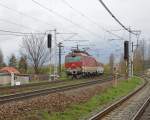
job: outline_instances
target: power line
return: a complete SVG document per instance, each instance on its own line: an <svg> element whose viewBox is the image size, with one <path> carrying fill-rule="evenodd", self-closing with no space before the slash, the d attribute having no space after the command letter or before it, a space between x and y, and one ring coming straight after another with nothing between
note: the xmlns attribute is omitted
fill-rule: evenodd
<svg viewBox="0 0 150 120"><path fill-rule="evenodd" d="M102 0L99 0L102 5L107 11L115 20L119 25L121 25L124 29L130 33L134 34L135 36L135 33L134 33L129 29L122 24L119 20L119 19L115 17L115 16L104 3Z"/></svg>
<svg viewBox="0 0 150 120"><path fill-rule="evenodd" d="M52 25L47 22L36 17L31 16L22 12L7 6L7 5L0 3L0 6L11 11L12 12L16 13L22 16L32 19L32 20L40 22L47 25L52 26ZM8 34L11 35L15 35L13 34ZM21 35L17 35L15 36L19 36ZM9 32L11 33L14 31ZM11 24L13 24L12 21ZM16 22L15 24L17 25ZM55 28L54 25L53 27ZM20 25L19 24L19 26L20 26ZM18 32L17 31L17 33L18 33Z"/></svg>
<svg viewBox="0 0 150 120"><path fill-rule="evenodd" d="M98 27L106 32L115 36L121 39L123 39L123 38L116 34L108 30L107 30L103 27L98 24L87 16L86 15L75 8L68 2L66 1L68 0L62 0L68 7L72 9L77 13L81 15L81 16L85 18L90 22L94 24Z"/></svg>
<svg viewBox="0 0 150 120"><path fill-rule="evenodd" d="M20 36L25 35L38 34L46 34L44 33L30 33L18 32L14 31L16 32L13 31L5 30L0 29L0 32L8 33L12 33L8 35L13 35ZM3 35L4 35L4 34L3 33ZM7 34L6 33L6 35L7 35Z"/></svg>
<svg viewBox="0 0 150 120"><path fill-rule="evenodd" d="M17 32L6 30L4 30L0 29L0 32L3 32L16 34L27 34L29 33Z"/></svg>
<svg viewBox="0 0 150 120"><path fill-rule="evenodd" d="M97 36L100 37L102 37L97 34L91 31L86 28L81 26L78 24L74 22L68 18L53 10L49 8L48 8L35 0L32 0L34 3L46 10L58 16L59 17L60 17L74 25L83 30L85 30L90 33L92 33L92 34Z"/></svg>
<svg viewBox="0 0 150 120"><path fill-rule="evenodd" d="M22 36L24 35L14 34L8 33L10 34L6 33L8 34L0 34L0 36Z"/></svg>
<svg viewBox="0 0 150 120"><path fill-rule="evenodd" d="M30 27L22 25L23 24L20 24L13 22L3 19L0 18L0 21L8 23L19 26L20 27L22 27L26 29L31 29L35 31L38 31Z"/></svg>
<svg viewBox="0 0 150 120"><path fill-rule="evenodd" d="M47 25L48 25L52 26L52 25L47 22L40 19L36 17L31 16L22 12L15 9L9 7L1 3L0 2L0 6L7 9L20 15L23 16L27 17L35 21L38 21ZM53 26L53 27L54 27L55 26Z"/></svg>

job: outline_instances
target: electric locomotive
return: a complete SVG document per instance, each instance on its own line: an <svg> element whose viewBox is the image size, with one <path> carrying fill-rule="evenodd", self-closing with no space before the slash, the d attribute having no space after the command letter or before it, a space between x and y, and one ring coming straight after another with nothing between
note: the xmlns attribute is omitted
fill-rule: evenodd
<svg viewBox="0 0 150 120"><path fill-rule="evenodd" d="M83 77L87 77L99 75L103 74L104 70L103 64L99 62L93 57L86 52L87 51L82 51L78 49L76 50L71 50L73 51L69 53L69 54L65 56L65 66L67 74L68 75L76 78Z"/></svg>

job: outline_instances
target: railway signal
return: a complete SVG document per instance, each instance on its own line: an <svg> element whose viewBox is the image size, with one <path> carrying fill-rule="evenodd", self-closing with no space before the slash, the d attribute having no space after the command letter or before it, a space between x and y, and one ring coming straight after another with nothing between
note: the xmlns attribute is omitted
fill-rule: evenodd
<svg viewBox="0 0 150 120"><path fill-rule="evenodd" d="M124 59L127 60L129 59L129 41L125 41L124 44Z"/></svg>
<svg viewBox="0 0 150 120"><path fill-rule="evenodd" d="M47 36L47 47L49 48L50 56L50 64L49 62L50 66L50 75L49 79L51 82L51 55L52 51L51 53L52 43L52 36L53 35L49 34Z"/></svg>
<svg viewBox="0 0 150 120"><path fill-rule="evenodd" d="M50 34L48 34L47 39L47 44L48 48L50 48L51 50L52 44L52 35Z"/></svg>
<svg viewBox="0 0 150 120"><path fill-rule="evenodd" d="M124 58L126 66L126 71L125 69L126 74L126 78L128 78L129 74L129 41L125 41L124 44Z"/></svg>

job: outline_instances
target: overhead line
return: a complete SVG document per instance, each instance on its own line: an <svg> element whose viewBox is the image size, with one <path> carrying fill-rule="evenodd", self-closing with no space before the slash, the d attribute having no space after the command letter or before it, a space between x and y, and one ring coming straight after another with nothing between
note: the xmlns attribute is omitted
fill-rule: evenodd
<svg viewBox="0 0 150 120"><path fill-rule="evenodd" d="M12 33L17 34L27 34L29 33L17 32L7 30L4 30L0 29L0 32Z"/></svg>
<svg viewBox="0 0 150 120"><path fill-rule="evenodd" d="M91 31L84 27L83 27L76 23L72 21L68 18L55 11L51 9L46 7L40 3L35 0L32 0L34 3L46 10L60 17L74 25L78 27L83 30L87 30L86 31L93 34L94 35L95 35L100 37L102 37L97 34Z"/></svg>
<svg viewBox="0 0 150 120"><path fill-rule="evenodd" d="M13 34L9 33L7 34L0 34L0 36L24 36L20 34L21 35L17 34Z"/></svg>
<svg viewBox="0 0 150 120"><path fill-rule="evenodd" d="M0 18L0 21L8 23L19 26L20 27L22 27L26 29L31 29L35 31L38 31L30 27L22 25L23 24L20 24L13 22L3 19Z"/></svg>
<svg viewBox="0 0 150 120"><path fill-rule="evenodd" d="M81 16L85 18L90 22L96 25L98 26L96 27L98 27L106 32L115 36L121 39L124 39L122 37L106 29L98 24L87 16L86 15L75 8L68 2L66 1L68 0L62 0L66 5L72 9L77 13L81 15Z"/></svg>
<svg viewBox="0 0 150 120"><path fill-rule="evenodd" d="M24 13L15 9L9 7L1 3L0 2L0 6L10 10L11 11L12 11L18 14L29 18L35 21L38 21L47 25L48 25L52 26L52 25L47 22L44 21L36 17L31 16ZM55 26L53 26L53 27L54 27Z"/></svg>
<svg viewBox="0 0 150 120"><path fill-rule="evenodd" d="M115 16L109 9L102 0L99 0L102 5L107 11L115 20L118 24L122 26L124 29L130 33L134 34L135 36L135 33L134 33L129 29L122 24L119 20L119 19L115 17Z"/></svg>
<svg viewBox="0 0 150 120"><path fill-rule="evenodd" d="M19 32L14 31L16 32L13 31L5 30L0 29L0 32L8 33L12 33L10 34L14 35L12 34L16 35L20 36L18 35L22 36L20 35L25 35L38 34L46 34L44 33L31 33Z"/></svg>
<svg viewBox="0 0 150 120"><path fill-rule="evenodd" d="M47 22L36 17L31 16L22 12L7 6L7 5L0 3L0 6L13 12L18 14L22 16L24 16L33 20L36 21L40 22L47 25L52 26L52 25ZM12 32L14 31L10 31L10 33ZM15 36L19 36L21 35L17 35ZM53 27L55 28L54 25ZM18 33L18 32L17 31L17 33Z"/></svg>

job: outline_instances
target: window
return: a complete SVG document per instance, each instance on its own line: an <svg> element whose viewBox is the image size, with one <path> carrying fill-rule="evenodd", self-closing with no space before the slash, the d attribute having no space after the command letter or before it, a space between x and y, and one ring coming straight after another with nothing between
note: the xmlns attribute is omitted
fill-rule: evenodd
<svg viewBox="0 0 150 120"><path fill-rule="evenodd" d="M66 57L65 61L66 63L73 62L78 62L82 59L81 58L80 56L75 56L77 57Z"/></svg>

